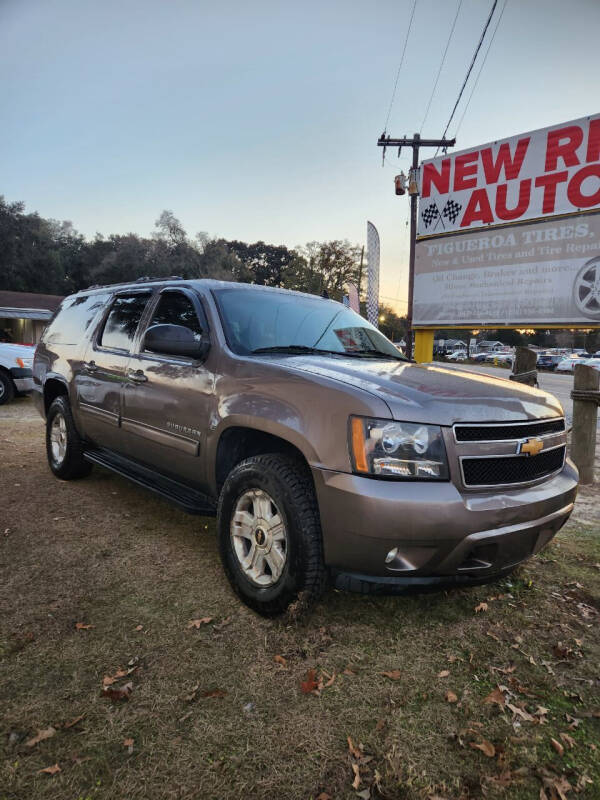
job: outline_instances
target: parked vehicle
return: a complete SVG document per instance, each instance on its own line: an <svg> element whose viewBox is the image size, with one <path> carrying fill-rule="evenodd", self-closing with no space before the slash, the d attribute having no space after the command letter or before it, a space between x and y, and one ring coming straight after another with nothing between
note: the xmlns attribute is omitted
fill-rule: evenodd
<svg viewBox="0 0 600 800"><path fill-rule="evenodd" d="M486 361L488 353L483 352L482 353L478 353L473 356L472 355L472 360L478 363Z"/></svg>
<svg viewBox="0 0 600 800"><path fill-rule="evenodd" d="M60 480L84 478L95 464L112 470L198 514L216 513L221 562L234 589L247 604L264 615L278 614L300 598L303 604L319 596L329 579L339 588L375 592L403 590L407 587L482 582L505 574L546 545L570 516L577 491L577 470L566 456L566 429L561 403L544 391L487 376L410 363L384 336L359 315L337 302L286 290L208 280L186 281L170 279L94 288L66 298L38 344L34 365L35 401L46 422L48 466Z"/></svg>
<svg viewBox="0 0 600 800"><path fill-rule="evenodd" d="M494 352L486 355L485 360L486 363L496 363L500 365L512 365L514 357L512 353L502 352Z"/></svg>
<svg viewBox="0 0 600 800"><path fill-rule="evenodd" d="M586 366L590 366L599 371L600 371L600 357L598 358L594 357L592 358L586 359Z"/></svg>
<svg viewBox="0 0 600 800"><path fill-rule="evenodd" d="M461 350L457 350L447 355L446 360L451 362L466 361L467 359L467 355L466 351Z"/></svg>
<svg viewBox="0 0 600 800"><path fill-rule="evenodd" d="M555 355L540 355L537 360L537 369L544 369L554 371L559 363L563 360L563 356Z"/></svg>
<svg viewBox="0 0 600 800"><path fill-rule="evenodd" d="M564 358L559 362L555 368L555 372L563 372L572 373L576 364L581 363L586 363L586 359L584 359L577 357L567 357L569 358Z"/></svg>
<svg viewBox="0 0 600 800"><path fill-rule="evenodd" d="M13 399L15 395L30 393L33 388L32 367L35 347L17 344L0 342L0 406Z"/></svg>

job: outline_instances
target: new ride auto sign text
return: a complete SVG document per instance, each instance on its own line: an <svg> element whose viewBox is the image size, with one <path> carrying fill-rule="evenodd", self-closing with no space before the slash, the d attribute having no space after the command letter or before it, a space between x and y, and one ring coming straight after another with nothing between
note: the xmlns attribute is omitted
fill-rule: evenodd
<svg viewBox="0 0 600 800"><path fill-rule="evenodd" d="M438 235L491 225L500 225L530 219L577 212L600 207L600 114L509 138L460 152L452 153L423 162L420 173L420 196L418 226L418 236Z"/></svg>

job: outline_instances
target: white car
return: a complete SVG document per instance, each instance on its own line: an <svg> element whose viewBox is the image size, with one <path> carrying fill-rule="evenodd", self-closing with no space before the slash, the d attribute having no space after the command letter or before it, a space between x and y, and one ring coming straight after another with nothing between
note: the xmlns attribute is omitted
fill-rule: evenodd
<svg viewBox="0 0 600 800"><path fill-rule="evenodd" d="M575 357L567 357L558 363L555 369L555 372L563 372L572 373L576 364L586 364L588 360L583 358Z"/></svg>
<svg viewBox="0 0 600 800"><path fill-rule="evenodd" d="M449 354L446 358L446 360L455 362L460 361L464 361L467 359L467 355L466 351L459 350Z"/></svg>
<svg viewBox="0 0 600 800"><path fill-rule="evenodd" d="M502 352L493 352L495 353L488 354L485 359L485 363L490 363L507 364L512 365L513 361L513 357L512 353Z"/></svg>
<svg viewBox="0 0 600 800"><path fill-rule="evenodd" d="M35 347L26 345L7 343L0 343L0 406L10 401L17 393L27 393L33 391L33 384L32 369Z"/></svg>
<svg viewBox="0 0 600 800"><path fill-rule="evenodd" d="M586 359L585 362L587 366L591 366L592 367L598 371L600 371L600 357L591 357L593 358Z"/></svg>

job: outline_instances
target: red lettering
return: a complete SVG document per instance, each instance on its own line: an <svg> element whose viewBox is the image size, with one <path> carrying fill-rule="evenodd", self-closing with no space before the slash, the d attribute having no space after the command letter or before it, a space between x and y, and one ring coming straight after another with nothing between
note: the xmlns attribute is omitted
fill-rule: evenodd
<svg viewBox="0 0 600 800"><path fill-rule="evenodd" d="M450 178L451 160L448 158L442 160L441 171L437 171L434 164L430 162L423 165L422 187L421 196L425 198L429 197L431 192L431 185L433 184L440 194L448 194L450 186Z"/></svg>
<svg viewBox="0 0 600 800"><path fill-rule="evenodd" d="M544 188L542 211L543 214L550 214L554 212L555 206L557 184L567 181L568 176L568 171L563 171L547 175L538 176L535 180L535 186Z"/></svg>
<svg viewBox="0 0 600 800"><path fill-rule="evenodd" d="M460 191L466 189L475 188L477 184L477 162L479 155L479 151L458 156L455 158L454 191Z"/></svg>
<svg viewBox="0 0 600 800"><path fill-rule="evenodd" d="M506 220L512 220L517 219L522 216L527 209L529 205L531 193L531 179L527 179L520 182L519 187L519 196L517 205L513 209L508 209L506 205L508 184L502 184L498 185L496 193L496 215L499 219Z"/></svg>
<svg viewBox="0 0 600 800"><path fill-rule="evenodd" d="M584 167L575 174L570 181L567 190L567 195L570 203L577 208L589 208L594 206L600 204L600 186L592 195L584 195L581 191L581 185L584 180L589 177L594 176L600 179L600 164L593 164L588 166Z"/></svg>
<svg viewBox="0 0 600 800"><path fill-rule="evenodd" d="M586 163L600 161L600 118L596 119L591 121L589 127L587 152L586 155Z"/></svg>
<svg viewBox="0 0 600 800"><path fill-rule="evenodd" d="M493 159L493 153L492 148L486 148L481 151L481 156L486 182L488 184L497 183L500 178L500 173L504 167L505 180L512 180L518 178L528 147L530 141L530 137L518 141L513 158L510 151L510 144L506 141L500 146L495 162Z"/></svg>
<svg viewBox="0 0 600 800"><path fill-rule="evenodd" d="M486 189L478 189L472 193L462 220L459 227L466 227L477 221L484 223L492 223L494 219L492 211L487 194Z"/></svg>
<svg viewBox="0 0 600 800"><path fill-rule="evenodd" d="M566 167L579 165L580 162L576 152L577 148L583 143L583 130L578 126L569 126L561 129L549 132L547 138L547 142L545 166L545 172L554 172L558 167L558 159L562 158Z"/></svg>

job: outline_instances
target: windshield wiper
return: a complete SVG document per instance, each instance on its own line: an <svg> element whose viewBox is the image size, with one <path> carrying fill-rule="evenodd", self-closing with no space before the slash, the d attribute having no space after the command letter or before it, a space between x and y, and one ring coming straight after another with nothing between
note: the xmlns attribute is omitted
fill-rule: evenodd
<svg viewBox="0 0 600 800"><path fill-rule="evenodd" d="M255 349L251 351L252 354L271 353L305 354L315 354L319 355L324 354L345 355L337 351L323 349L319 349L314 347L301 345L279 345L277 346L263 347Z"/></svg>
<svg viewBox="0 0 600 800"><path fill-rule="evenodd" d="M389 359L398 360L404 362L408 362L408 359L404 356L400 354L396 355L380 351L376 349L365 349L345 353L345 355L354 356L358 356L375 357L385 359Z"/></svg>

